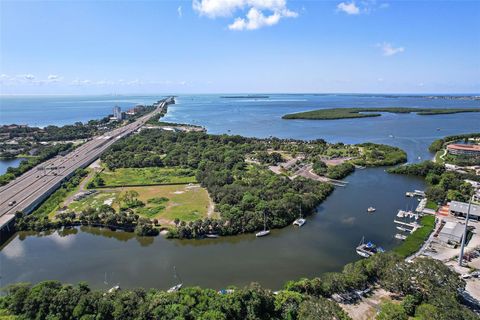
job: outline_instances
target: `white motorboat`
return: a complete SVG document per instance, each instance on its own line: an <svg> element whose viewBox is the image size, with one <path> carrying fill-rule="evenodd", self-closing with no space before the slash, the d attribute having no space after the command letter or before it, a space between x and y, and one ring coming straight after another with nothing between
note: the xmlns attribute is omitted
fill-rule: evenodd
<svg viewBox="0 0 480 320"><path fill-rule="evenodd" d="M300 227L304 225L306 222L307 221L303 218L300 218L296 219L293 223L293 225Z"/></svg>
<svg viewBox="0 0 480 320"><path fill-rule="evenodd" d="M367 210L367 212L371 213L376 211L376 208L372 207L369 207Z"/></svg>

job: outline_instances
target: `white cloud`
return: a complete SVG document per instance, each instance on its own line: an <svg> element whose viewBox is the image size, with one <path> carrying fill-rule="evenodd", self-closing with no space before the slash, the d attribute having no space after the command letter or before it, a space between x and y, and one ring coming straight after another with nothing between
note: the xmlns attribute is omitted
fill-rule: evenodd
<svg viewBox="0 0 480 320"><path fill-rule="evenodd" d="M59 78L59 76L57 75L49 75L48 78L48 80L58 80Z"/></svg>
<svg viewBox="0 0 480 320"><path fill-rule="evenodd" d="M405 48L403 47L395 47L389 43L385 42L375 45L381 49L384 56L392 56L405 51Z"/></svg>
<svg viewBox="0 0 480 320"><path fill-rule="evenodd" d="M24 76L23 74L23 78L26 80L30 80L28 81L33 80L35 79L35 76L31 74L25 74Z"/></svg>
<svg viewBox="0 0 480 320"><path fill-rule="evenodd" d="M389 3L384 2L380 3L376 0L360 0L357 2L353 0L349 2L347 1L339 3L336 8L338 12L339 11L351 15L367 14L372 12L378 9L385 9L389 7Z"/></svg>
<svg viewBox="0 0 480 320"><path fill-rule="evenodd" d="M179 17L182 17L183 15L182 6L179 6L177 9L177 13Z"/></svg>
<svg viewBox="0 0 480 320"><path fill-rule="evenodd" d="M356 15L360 14L360 9L353 1L349 3L345 2L342 2L337 5L337 10L340 11L344 12L347 14L352 15Z"/></svg>
<svg viewBox="0 0 480 320"><path fill-rule="evenodd" d="M238 11L247 12L246 17L236 17L232 23L227 26L231 30L254 30L262 27L275 25L283 18L293 18L298 16L298 13L288 9L286 5L286 0L193 0L192 4L194 9L199 15L211 18L224 17L231 17Z"/></svg>

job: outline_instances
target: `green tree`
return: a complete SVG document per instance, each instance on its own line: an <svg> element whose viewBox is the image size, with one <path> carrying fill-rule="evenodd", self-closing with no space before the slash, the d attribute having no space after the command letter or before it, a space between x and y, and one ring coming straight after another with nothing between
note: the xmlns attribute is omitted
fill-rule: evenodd
<svg viewBox="0 0 480 320"><path fill-rule="evenodd" d="M391 302L387 302L383 304L382 303L381 309L379 314L377 315L376 320L408 320L408 316L404 309L401 305L395 304Z"/></svg>

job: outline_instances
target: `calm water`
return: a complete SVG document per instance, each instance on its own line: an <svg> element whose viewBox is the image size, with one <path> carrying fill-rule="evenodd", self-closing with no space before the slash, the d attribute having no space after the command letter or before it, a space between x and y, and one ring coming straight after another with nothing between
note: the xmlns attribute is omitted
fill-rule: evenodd
<svg viewBox="0 0 480 320"><path fill-rule="evenodd" d="M172 271L174 264L185 284L221 288L230 284L245 285L255 280L270 288L278 288L287 280L314 276L326 271L338 270L346 263L357 259L354 248L363 236L389 249L398 243L393 237L396 231L393 221L397 210L414 207L419 202L404 196L405 191L424 188L423 182L415 178L385 174L383 167L357 171L346 179L349 183L347 187L338 189L318 208L318 212L309 218L307 224L300 229L290 227L274 231L271 236L259 239L249 235L213 240L174 241L161 238L139 238L129 234L89 228L75 229L65 233L54 232L48 235L17 234L0 252L2 285L19 281L39 281L47 279L57 279L68 282L88 281L94 287L105 288L117 283L125 287L139 286L165 288L174 284ZM217 96L179 96L177 105L170 107L166 120L204 125L212 133L228 133L262 137L273 136L303 139L323 138L327 140L354 143L368 141L393 144L405 148L411 161L432 157L425 148L437 137L456 133L480 131L480 114L461 114L436 116L394 115L388 114L380 118L328 121L281 120L281 114L321 107L380 106L457 107L480 107L480 102L431 100L412 98L389 99L376 97L292 95L276 95L267 100L222 99ZM375 214L366 214L366 208L372 205L378 209Z"/></svg>
<svg viewBox="0 0 480 320"><path fill-rule="evenodd" d="M14 159L0 159L0 175L4 174L7 171L8 167L18 167L21 162L22 161L26 159L22 158L16 158Z"/></svg>

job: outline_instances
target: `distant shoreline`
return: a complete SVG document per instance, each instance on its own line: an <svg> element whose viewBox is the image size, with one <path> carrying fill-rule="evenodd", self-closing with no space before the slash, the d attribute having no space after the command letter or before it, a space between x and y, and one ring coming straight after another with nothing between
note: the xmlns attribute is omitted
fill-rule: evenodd
<svg viewBox="0 0 480 320"><path fill-rule="evenodd" d="M283 115L281 119L292 119L315 120L327 120L350 119L358 118L377 117L382 116L381 112L386 113L401 113L399 114L415 113L418 115L430 115L453 114L457 113L480 112L480 108L422 108L402 107L380 108L334 108L313 110L304 112Z"/></svg>

